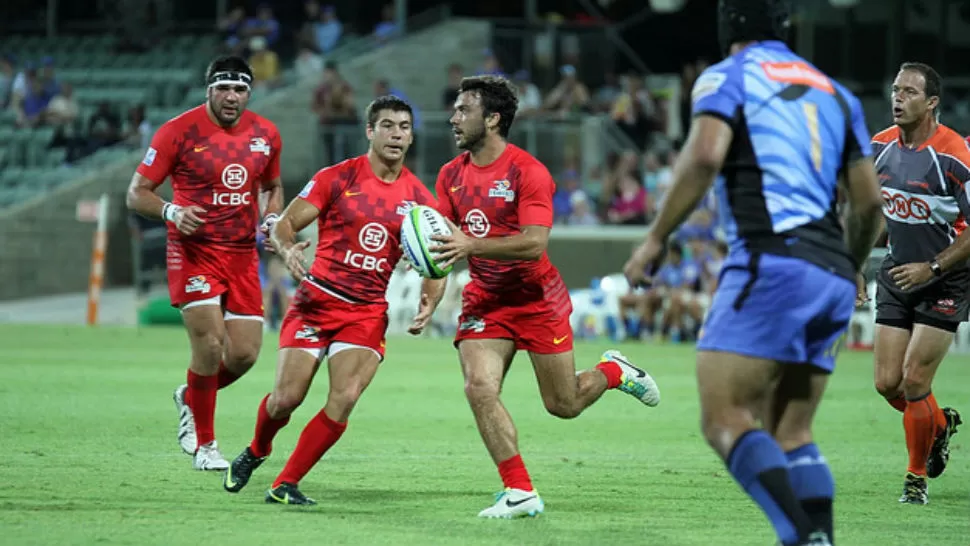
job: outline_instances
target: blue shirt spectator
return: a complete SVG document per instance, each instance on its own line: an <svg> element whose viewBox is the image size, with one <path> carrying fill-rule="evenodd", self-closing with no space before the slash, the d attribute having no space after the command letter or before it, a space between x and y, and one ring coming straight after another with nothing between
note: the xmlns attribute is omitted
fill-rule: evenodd
<svg viewBox="0 0 970 546"><path fill-rule="evenodd" d="M328 53L334 49L342 36L342 23L337 19L334 5L328 5L323 8L321 20L315 28L317 46L321 53Z"/></svg>

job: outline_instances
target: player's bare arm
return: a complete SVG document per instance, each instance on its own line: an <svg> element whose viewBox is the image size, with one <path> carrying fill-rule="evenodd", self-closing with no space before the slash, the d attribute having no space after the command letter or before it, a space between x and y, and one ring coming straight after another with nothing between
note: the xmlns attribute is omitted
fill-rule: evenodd
<svg viewBox="0 0 970 546"><path fill-rule="evenodd" d="M871 156L857 160L848 166L846 177L848 207L845 215L846 233L846 243L853 259L860 269L857 279L857 303L864 303L868 298L865 288L865 281L861 277L861 268L866 262L875 242L880 236L884 227L881 190Z"/></svg>
<svg viewBox="0 0 970 546"><path fill-rule="evenodd" d="M312 204L303 199L297 198L292 201L272 228L270 232L270 240L275 252L282 257L287 267L295 279L301 280L306 276L307 266L304 251L310 244L309 240L296 243L296 234L305 228L318 217L320 210Z"/></svg>
<svg viewBox="0 0 970 546"><path fill-rule="evenodd" d="M413 335L420 335L429 322L443 297L447 286L447 277L440 279L425 279L422 281L421 292L418 311L407 331Z"/></svg>
<svg viewBox="0 0 970 546"><path fill-rule="evenodd" d="M191 235L205 222L203 218L206 210L197 206L182 207L165 201L154 192L160 184L136 172L133 176L126 195L126 204L129 209L145 217L159 219L174 223L182 234Z"/></svg>
<svg viewBox="0 0 970 546"><path fill-rule="evenodd" d="M639 284L644 280L645 267L660 258L666 239L688 216L697 206L709 190L722 166L733 137L733 129L721 118L709 115L701 115L694 119L684 148L674 168L672 186L643 244L638 247L623 269L632 286Z"/></svg>
<svg viewBox="0 0 970 546"><path fill-rule="evenodd" d="M263 184L261 188L260 202L264 204L262 212L262 217L267 218L280 215L284 207L282 178L278 177Z"/></svg>
<svg viewBox="0 0 970 546"><path fill-rule="evenodd" d="M518 260L535 261L542 257L548 245L550 227L535 225L522 226L519 234L503 237L481 238L472 238L462 232L451 220L446 217L453 234L446 236L436 236L432 238L440 244L428 250L438 253L442 267L447 267L466 257L475 257L499 260Z"/></svg>

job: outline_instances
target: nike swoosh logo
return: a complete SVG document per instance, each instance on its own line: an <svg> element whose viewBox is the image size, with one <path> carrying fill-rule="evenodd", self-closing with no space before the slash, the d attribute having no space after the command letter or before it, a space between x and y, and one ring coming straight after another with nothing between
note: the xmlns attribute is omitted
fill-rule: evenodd
<svg viewBox="0 0 970 546"><path fill-rule="evenodd" d="M193 148L193 151L198 153L199 152L205 151L208 147L209 146L197 146Z"/></svg>
<svg viewBox="0 0 970 546"><path fill-rule="evenodd" d="M516 507L537 497L534 495L513 502L510 498L506 500L506 507Z"/></svg>
<svg viewBox="0 0 970 546"><path fill-rule="evenodd" d="M231 474L231 470L228 474L227 472L226 481L226 485L231 488L236 486L236 482L232 479Z"/></svg>
<svg viewBox="0 0 970 546"><path fill-rule="evenodd" d="M344 195L347 197L352 197L358 195L359 195L363 192L357 192L345 191Z"/></svg>
<svg viewBox="0 0 970 546"><path fill-rule="evenodd" d="M554 338L553 341L554 345L558 345L564 342L569 336L567 335L560 338Z"/></svg>
<svg viewBox="0 0 970 546"><path fill-rule="evenodd" d="M450 192L453 193L461 189L464 186L454 186L450 187Z"/></svg>

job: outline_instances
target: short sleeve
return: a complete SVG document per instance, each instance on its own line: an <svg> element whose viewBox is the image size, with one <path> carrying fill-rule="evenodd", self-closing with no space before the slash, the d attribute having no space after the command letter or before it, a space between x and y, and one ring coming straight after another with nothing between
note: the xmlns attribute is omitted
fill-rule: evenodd
<svg viewBox="0 0 970 546"><path fill-rule="evenodd" d="M740 77L740 68L733 59L728 59L706 69L696 81L691 91L692 116L707 114L716 116L731 124L735 121L739 107L743 104L743 98L742 83Z"/></svg>
<svg viewBox="0 0 970 546"><path fill-rule="evenodd" d="M953 157L947 162L946 175L948 187L953 194L962 215L966 219L970 219L970 194L967 190L967 186L970 182L970 147L961 137L953 135L953 145L946 147L954 150L949 154Z"/></svg>
<svg viewBox="0 0 970 546"><path fill-rule="evenodd" d="M271 143L271 154L269 163L264 173L263 182L267 183L279 178L281 170L280 167L280 158L282 150L282 140L278 131L274 133Z"/></svg>
<svg viewBox="0 0 970 546"><path fill-rule="evenodd" d="M327 209L331 201L332 190L335 178L337 178L336 167L328 167L317 172L307 183L298 195L298 197L308 202L321 211Z"/></svg>
<svg viewBox="0 0 970 546"><path fill-rule="evenodd" d="M850 129L851 133L846 135L845 156L847 164L851 164L855 161L864 157L869 157L873 155L873 147L868 129L867 129L863 110L860 101L854 97L849 98L850 114Z"/></svg>
<svg viewBox="0 0 970 546"><path fill-rule="evenodd" d="M555 184L548 170L541 165L536 165L524 171L518 187L519 194L518 199L518 217L520 226L535 225L551 227L553 223L553 195L555 191Z"/></svg>
<svg viewBox="0 0 970 546"><path fill-rule="evenodd" d="M153 137L144 157L135 172L160 185L170 175L178 157L181 137L179 132L174 127L173 123L167 122L160 127Z"/></svg>
<svg viewBox="0 0 970 546"><path fill-rule="evenodd" d="M447 185L447 179L451 178L450 174L452 169L457 168L453 165L445 165L439 172L436 184L435 193L437 197L436 202L436 207L438 212L455 223L460 225L458 215L453 203L449 195L449 189Z"/></svg>

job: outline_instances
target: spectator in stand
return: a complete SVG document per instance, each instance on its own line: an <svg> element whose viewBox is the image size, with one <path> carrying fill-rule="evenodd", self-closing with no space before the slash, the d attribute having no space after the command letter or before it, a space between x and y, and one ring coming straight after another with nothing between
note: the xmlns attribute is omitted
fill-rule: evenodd
<svg viewBox="0 0 970 546"><path fill-rule="evenodd" d="M611 113L615 100L620 96L621 91L616 74L612 72L608 72L604 74L604 84L595 91L592 104L592 111L599 113Z"/></svg>
<svg viewBox="0 0 970 546"><path fill-rule="evenodd" d="M120 140L121 134L121 122L119 117L107 101L102 101L96 110L89 119L88 136L87 155L94 152L98 149L116 144Z"/></svg>
<svg viewBox="0 0 970 546"><path fill-rule="evenodd" d="M251 37L249 47L251 54L248 61L252 69L254 82L253 87L254 90L263 91L276 87L279 83L281 72L278 55L268 48L268 44L266 38L259 36Z"/></svg>
<svg viewBox="0 0 970 546"><path fill-rule="evenodd" d="M382 20L374 27L373 36L377 42L382 44L387 42L397 36L400 30L395 20L395 8L393 4L385 4L382 10Z"/></svg>
<svg viewBox="0 0 970 546"><path fill-rule="evenodd" d="M600 224L600 220L593 211L593 208L588 196L583 190L578 190L571 195L571 211L566 221L567 225L580 226L595 226Z"/></svg>
<svg viewBox="0 0 970 546"><path fill-rule="evenodd" d="M562 115L584 111L588 110L590 103L590 95L587 87L578 79L575 67L571 65L563 65L560 70L561 78L560 82L554 87L545 100L544 108Z"/></svg>
<svg viewBox="0 0 970 546"><path fill-rule="evenodd" d="M146 110L145 105L140 104L129 109L127 119L125 130L122 136L122 140L125 146L130 148L143 150L148 148L153 134L152 126L146 117Z"/></svg>
<svg viewBox="0 0 970 546"><path fill-rule="evenodd" d="M10 54L5 54L0 57L0 109L5 109L9 106L11 97L13 84L16 77L16 57Z"/></svg>
<svg viewBox="0 0 970 546"><path fill-rule="evenodd" d="M447 82L446 86L442 92L442 101L441 103L443 110L450 111L454 108L455 101L457 100L459 94L458 89L463 76L463 67L459 64L455 63L448 66L447 77Z"/></svg>
<svg viewBox="0 0 970 546"><path fill-rule="evenodd" d="M327 156L326 160L330 165L356 155L356 150L351 148L351 143L347 136L356 137L357 113L354 92L352 88L339 72L336 62L328 61L324 66L322 81L314 91L312 99L312 110L317 115L322 134L323 148Z"/></svg>
<svg viewBox="0 0 970 546"><path fill-rule="evenodd" d="M244 40L248 45L253 37L262 37L266 39L267 47L272 48L276 45L280 32L280 27L279 22L275 18L271 4L264 3L259 5L257 17L253 17L246 19L238 33L240 39Z"/></svg>
<svg viewBox="0 0 970 546"><path fill-rule="evenodd" d="M294 62L294 68L300 80L306 80L317 77L323 70L324 64L324 59L311 48L303 46L299 49L296 60Z"/></svg>
<svg viewBox="0 0 970 546"><path fill-rule="evenodd" d="M483 52L483 63L476 75L482 76L482 75L505 76L504 71L498 58L491 49L485 49Z"/></svg>
<svg viewBox="0 0 970 546"><path fill-rule="evenodd" d="M46 116L47 123L55 129L54 145L65 145L76 137L76 125L79 114L79 107L73 95L73 88L71 84L65 83L61 86L59 94L52 98L47 107Z"/></svg>
<svg viewBox="0 0 970 546"><path fill-rule="evenodd" d="M334 50L337 46L343 34L343 26L337 16L335 7L331 5L323 6L320 22L316 26L316 44L320 53L327 54Z"/></svg>
<svg viewBox="0 0 970 546"><path fill-rule="evenodd" d="M538 113L542 107L542 99L541 94L537 86L531 82L530 73L523 69L516 72L512 78L518 92L518 109L516 113L516 117L526 117Z"/></svg>
<svg viewBox="0 0 970 546"><path fill-rule="evenodd" d="M642 182L642 177L637 171L638 153L631 151L627 151L622 154L612 181L614 185L612 188L603 188L611 193L607 215L608 222L615 225L646 225L649 221L652 209L650 196Z"/></svg>
<svg viewBox="0 0 970 546"><path fill-rule="evenodd" d="M657 119L657 108L653 99L645 87L642 76L634 73L626 77L624 83L624 91L619 95L614 103L611 115L613 119L640 149L645 149L652 132L659 128L659 123Z"/></svg>
<svg viewBox="0 0 970 546"><path fill-rule="evenodd" d="M45 123L45 113L50 100L44 89L44 85L41 79L36 76L36 74L32 74L26 78L28 87L28 91L18 102L16 106L17 124L20 127L36 127Z"/></svg>
<svg viewBox="0 0 970 546"><path fill-rule="evenodd" d="M38 73L39 78L42 82L44 94L50 99L60 93L60 84L56 78L55 69L55 62L53 57L47 56L42 59L41 63L41 67Z"/></svg>
<svg viewBox="0 0 970 546"><path fill-rule="evenodd" d="M226 49L235 54L239 54L245 45L240 38L240 33L246 21L246 13L244 7L238 6L229 11L229 13L218 21L217 28L223 38Z"/></svg>

